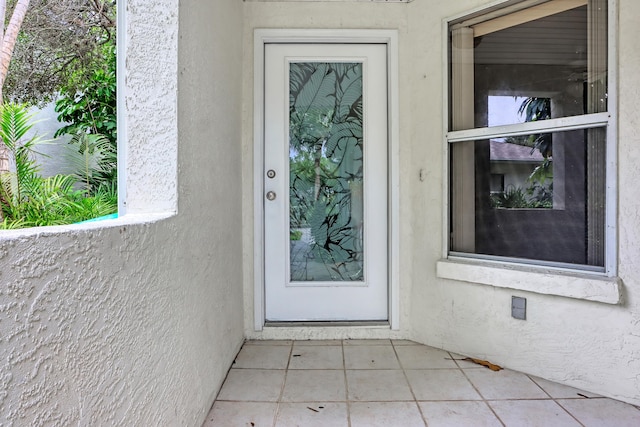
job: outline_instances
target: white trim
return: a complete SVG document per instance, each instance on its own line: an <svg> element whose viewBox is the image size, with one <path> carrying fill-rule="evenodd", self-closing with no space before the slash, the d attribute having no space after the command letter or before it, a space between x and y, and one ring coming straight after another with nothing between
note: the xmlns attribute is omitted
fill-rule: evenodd
<svg viewBox="0 0 640 427"><path fill-rule="evenodd" d="M477 140L478 139L488 139L492 138L525 135L542 132L546 133L584 129L609 126L612 113L607 112L603 113L587 114L576 116L552 119L507 125L480 128L449 132L446 136L449 143Z"/></svg>
<svg viewBox="0 0 640 427"><path fill-rule="evenodd" d="M264 228L263 220L264 204L262 189L264 185L263 167L264 92L264 45L268 43L351 43L364 44L371 43L386 44L388 52L389 108L389 180L389 249L389 320L392 331L400 329L399 266L399 157L398 67L398 30L290 29L255 29L254 35L254 203L254 331L263 331L265 319L264 300Z"/></svg>
<svg viewBox="0 0 640 427"><path fill-rule="evenodd" d="M442 62L445 71L442 76L443 100L442 113L442 130L443 128L442 136L443 155L442 162L443 167L442 182L443 219L442 230L442 258L447 259L451 236L450 229L451 226L449 213L451 208L450 197L450 162L451 148L448 142L448 136L450 117L451 114L449 106L450 100L450 87L451 71L450 48L449 44L450 38L450 25L452 18L446 18L442 20L442 35L441 39L444 45L442 49ZM461 17L466 15L459 15Z"/></svg>
<svg viewBox="0 0 640 427"><path fill-rule="evenodd" d="M618 51L617 47L618 21L618 0L608 0L608 65L607 69L608 77L608 111L612 119L607 129L606 144L606 169L605 240L605 268L608 276L613 277L618 274L618 238L617 234L618 226L617 222L618 214L618 96Z"/></svg>
<svg viewBox="0 0 640 427"><path fill-rule="evenodd" d="M274 43L349 43L358 44L377 43L390 45L391 41L395 39L397 45L397 30L343 29L256 29L254 33L254 41L258 40L261 44ZM258 46L254 44L254 49Z"/></svg>
<svg viewBox="0 0 640 427"><path fill-rule="evenodd" d="M264 293L264 225L263 221L264 211L262 192L264 181L262 174L264 158L264 65L264 45L267 41L261 33L256 31L254 35L254 156L254 242L254 331L262 331L265 322Z"/></svg>
<svg viewBox="0 0 640 427"><path fill-rule="evenodd" d="M400 274L399 270L400 256L400 244L399 240L400 230L400 180L399 176L400 164L400 150L399 143L400 139L399 96L399 72L398 41L397 32L394 32L387 42L388 60L388 98L389 108L388 112L389 152L388 201L389 205L388 220L389 237L388 241L389 249L389 321L392 330L400 330Z"/></svg>
<svg viewBox="0 0 640 427"><path fill-rule="evenodd" d="M127 52L126 35L127 30L126 9L125 0L117 0L116 11L117 26L116 31L117 35L116 40L116 79L117 97L116 101L117 141L117 169L118 175L117 179L118 191L118 215L121 216L127 214L127 167L126 145L127 137L126 102L126 56Z"/></svg>
<svg viewBox="0 0 640 427"><path fill-rule="evenodd" d="M548 295L552 295L612 304L620 304L622 300L622 281L618 278L604 277L589 273L548 268L531 268L525 265L517 265L513 266L484 260L473 261L469 260L462 261L450 259L437 262L437 277L459 281Z"/></svg>
<svg viewBox="0 0 640 427"><path fill-rule="evenodd" d="M587 273L605 277L605 271L604 267L568 263L564 262L544 261L532 259L503 256L469 253L450 251L447 259L452 261L463 262L469 260L481 262L484 261L503 266L507 266L511 265L522 266L529 268L536 268L555 271Z"/></svg>

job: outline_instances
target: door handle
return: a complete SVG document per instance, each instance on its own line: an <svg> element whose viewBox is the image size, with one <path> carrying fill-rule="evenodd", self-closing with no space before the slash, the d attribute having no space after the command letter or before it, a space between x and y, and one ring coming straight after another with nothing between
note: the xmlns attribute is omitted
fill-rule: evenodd
<svg viewBox="0 0 640 427"><path fill-rule="evenodd" d="M268 191L266 194L266 196L267 200L272 201L276 199L276 193L273 191Z"/></svg>

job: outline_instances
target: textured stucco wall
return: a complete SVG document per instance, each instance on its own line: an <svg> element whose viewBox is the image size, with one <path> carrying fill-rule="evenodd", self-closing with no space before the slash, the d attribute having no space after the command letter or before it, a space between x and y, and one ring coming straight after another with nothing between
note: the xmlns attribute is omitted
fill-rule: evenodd
<svg viewBox="0 0 640 427"><path fill-rule="evenodd" d="M241 84L240 77L241 3L235 0L208 2L168 0L127 0L129 24L128 37L127 114L129 177L157 184L167 180L174 183L163 190L170 194L149 196L179 211L162 219L150 216L123 217L107 226L98 224L0 233L0 425L201 425L242 341L242 294L240 197L240 126ZM133 206L137 201L138 190L129 193ZM169 178L162 168L169 164Z"/></svg>
<svg viewBox="0 0 640 427"><path fill-rule="evenodd" d="M141 213L176 210L177 198L176 190L177 165L175 160L177 156L177 93L178 20L177 1L155 0L151 3L120 1L126 5L125 19L127 36L124 45L126 60L126 86L132 89L122 93L127 113L121 119L127 123L125 139L136 144L119 144L119 162L126 162L129 166L119 179L126 182L126 199L122 207L126 213ZM149 160L149 153L153 153L153 161Z"/></svg>
<svg viewBox="0 0 640 427"><path fill-rule="evenodd" d="M254 28L397 28L400 35L400 235L402 332L423 343L488 359L505 366L634 403L640 404L640 261L640 205L635 184L640 178L640 137L638 133L637 99L640 95L640 53L633 45L640 35L636 20L640 13L640 2L620 0L619 43L619 153L620 200L619 217L619 274L624 283L624 304L614 305L505 289L436 278L436 263L442 256L444 211L443 176L444 170L443 99L444 81L442 20L496 2L487 0L460 0L445 2L416 0L407 4L336 2L245 2L245 91L250 94L252 89L252 33ZM244 247L245 330L247 335L274 336L272 330L264 334L253 333L252 208L252 101L250 95L245 98L243 155L245 222ZM520 321L510 318L511 295L525 296L528 300L528 320ZM313 333L296 329L292 334ZM317 336L327 337L330 332L324 331ZM380 332L373 329L370 334L376 337Z"/></svg>

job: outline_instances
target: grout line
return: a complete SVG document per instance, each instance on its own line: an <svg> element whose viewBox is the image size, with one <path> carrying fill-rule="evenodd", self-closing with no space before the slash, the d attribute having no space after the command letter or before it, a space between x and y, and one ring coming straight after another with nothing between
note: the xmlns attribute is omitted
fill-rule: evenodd
<svg viewBox="0 0 640 427"><path fill-rule="evenodd" d="M397 353L396 347L391 340L392 347L398 363L402 372L411 394L413 398L413 401L418 410L423 422L425 426L428 426L425 416L420 405L419 404L412 386L411 385L408 375L405 368L402 363Z"/></svg>
<svg viewBox="0 0 640 427"><path fill-rule="evenodd" d="M480 391L467 375L465 371L454 357L452 353L447 351L450 357L455 363L458 368L463 375L471 385L481 398L484 403L494 415L499 422L505 427L506 425L489 403L489 402L483 395Z"/></svg>
<svg viewBox="0 0 640 427"><path fill-rule="evenodd" d="M276 402L276 409L274 415L273 423L273 427L276 427L278 417L280 413L282 399L285 387L286 386L289 367L292 356L294 344L294 341L292 340L289 345L289 353L287 363L285 369L285 373L279 396Z"/></svg>
<svg viewBox="0 0 640 427"><path fill-rule="evenodd" d="M344 350L345 346L344 344L344 340L341 340L342 365L345 390L345 399L347 415L347 427L351 427L351 403L349 399L349 386L346 371L347 373L346 364L346 359Z"/></svg>
<svg viewBox="0 0 640 427"><path fill-rule="evenodd" d="M577 422L582 426L584 427L584 424L566 408L557 400L562 398L555 398L537 382L531 375L527 375L525 374L528 378L536 384L544 393L548 395L550 399L556 403L558 405ZM538 400L536 399L530 399L533 400ZM573 399L577 399L575 398L570 398Z"/></svg>
<svg viewBox="0 0 640 427"><path fill-rule="evenodd" d="M548 392L529 375L526 375L527 377L547 395L549 396L549 398L553 399L553 396Z"/></svg>
<svg viewBox="0 0 640 427"><path fill-rule="evenodd" d="M537 386L554 402L561 408L572 418L577 422L583 427L584 427L584 424L579 420L566 408L559 402L547 391L530 375L524 374L528 378ZM537 399L530 399L533 400L539 400Z"/></svg>
<svg viewBox="0 0 640 427"><path fill-rule="evenodd" d="M555 399L552 400L565 411L571 417L583 427L585 427L585 425L575 416L566 408L559 402Z"/></svg>
<svg viewBox="0 0 640 427"><path fill-rule="evenodd" d="M510 401L553 401L556 399L550 398L542 398L538 397L538 398L525 397L523 398L500 398L484 399L488 402Z"/></svg>

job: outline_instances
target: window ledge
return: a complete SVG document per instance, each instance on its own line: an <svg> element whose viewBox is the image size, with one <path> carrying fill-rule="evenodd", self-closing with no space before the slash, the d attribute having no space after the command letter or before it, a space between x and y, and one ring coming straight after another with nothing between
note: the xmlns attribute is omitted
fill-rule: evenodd
<svg viewBox="0 0 640 427"><path fill-rule="evenodd" d="M97 221L55 226L50 226L34 227L11 230L0 230L0 241L37 235L44 235L61 234L71 232L85 231L132 225L139 225L152 223L164 220L169 218L175 216L175 212L165 212L161 213L127 214L116 218Z"/></svg>
<svg viewBox="0 0 640 427"><path fill-rule="evenodd" d="M437 264L437 277L441 278L530 292L547 295L552 295L611 304L622 304L622 280L617 277L608 277L572 271L559 271L541 268L530 268L519 266L508 266L504 264L494 265L488 262L476 261L465 261L439 260Z"/></svg>

